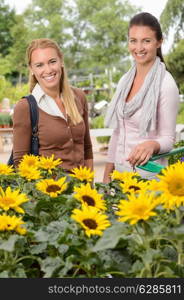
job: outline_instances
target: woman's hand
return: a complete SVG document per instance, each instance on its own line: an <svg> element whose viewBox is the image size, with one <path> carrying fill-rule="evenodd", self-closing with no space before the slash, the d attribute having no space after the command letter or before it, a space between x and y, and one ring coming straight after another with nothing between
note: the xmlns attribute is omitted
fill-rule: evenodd
<svg viewBox="0 0 184 300"><path fill-rule="evenodd" d="M159 152L160 148L160 146L158 142L154 141L147 141L140 144L139 144L135 147L133 149L126 160L129 161L130 165L134 167L135 166L139 165L143 165L150 159L152 155Z"/></svg>
<svg viewBox="0 0 184 300"><path fill-rule="evenodd" d="M91 169L92 172L94 169L93 163L93 159L89 159L84 161L84 165L88 168Z"/></svg>
<svg viewBox="0 0 184 300"><path fill-rule="evenodd" d="M106 163L104 172L103 183L107 184L111 182L111 179L110 174L113 172L114 168L114 163Z"/></svg>

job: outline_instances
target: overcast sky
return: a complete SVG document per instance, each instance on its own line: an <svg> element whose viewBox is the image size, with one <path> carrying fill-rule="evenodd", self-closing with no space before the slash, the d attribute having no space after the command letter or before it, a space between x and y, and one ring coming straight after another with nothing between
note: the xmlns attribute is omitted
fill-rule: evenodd
<svg viewBox="0 0 184 300"><path fill-rule="evenodd" d="M148 12L152 14L159 19L160 16L167 2L167 0L129 0L130 3L136 6L141 7L142 7L142 11ZM6 3L10 5L10 7L15 8L17 13L22 13L25 9L32 1L30 0L5 0ZM170 47L172 40L172 38L170 38L169 41L165 41L163 44L163 52L164 54L167 53ZM87 1L89 0L85 0Z"/></svg>
<svg viewBox="0 0 184 300"><path fill-rule="evenodd" d="M134 5L142 7L144 11L150 12L158 18L159 18L161 13L164 8L167 1L167 0L129 0L130 3ZM27 6L29 4L33 1L30 0L5 0L5 2L9 4L11 7L15 7L17 13L21 13ZM53 1L54 3L54 0Z"/></svg>

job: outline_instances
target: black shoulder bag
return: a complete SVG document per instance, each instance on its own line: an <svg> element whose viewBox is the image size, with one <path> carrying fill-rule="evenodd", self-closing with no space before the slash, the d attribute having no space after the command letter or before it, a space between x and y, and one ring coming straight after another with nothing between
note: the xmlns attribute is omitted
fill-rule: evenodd
<svg viewBox="0 0 184 300"><path fill-rule="evenodd" d="M29 104L30 112L31 125L32 129L31 141L31 145L30 152L28 153L35 155L39 155L39 147L38 130L38 118L39 116L38 112L38 108L37 103L33 95L29 94L31 95L25 96L22 98L26 98ZM13 165L14 164L13 157L13 148L9 159L7 164L9 165Z"/></svg>

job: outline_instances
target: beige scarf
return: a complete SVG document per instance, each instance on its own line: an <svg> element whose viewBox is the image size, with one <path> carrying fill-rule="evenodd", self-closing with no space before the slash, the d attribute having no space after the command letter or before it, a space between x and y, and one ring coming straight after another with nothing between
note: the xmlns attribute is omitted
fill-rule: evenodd
<svg viewBox="0 0 184 300"><path fill-rule="evenodd" d="M105 126L112 128L117 128L118 124L118 119L122 118L127 119L131 117L141 106L142 108L142 113L139 130L141 136L146 136L150 130L156 130L156 117L157 107L159 96L161 84L163 79L165 75L165 64L161 62L159 57L156 57L155 61L153 65L146 76L143 84L138 93L134 96L132 100L128 102L125 102L132 85L136 72L136 65L135 63L129 71L123 76L121 78L116 89L116 91L110 103L106 114L105 121Z"/></svg>

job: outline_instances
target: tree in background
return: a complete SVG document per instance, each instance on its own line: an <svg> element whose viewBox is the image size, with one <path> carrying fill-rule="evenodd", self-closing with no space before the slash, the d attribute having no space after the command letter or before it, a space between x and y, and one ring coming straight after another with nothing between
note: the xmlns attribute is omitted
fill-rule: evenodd
<svg viewBox="0 0 184 300"><path fill-rule="evenodd" d="M68 16L72 18L70 20L71 34L76 37L71 40L70 50L71 60L74 58L77 68L94 67L104 67L117 65L121 63L122 59L127 56L127 34L128 22L130 18L136 11L127 1L109 0L93 0L89 1L83 0L76 0L74 8Z"/></svg>
<svg viewBox="0 0 184 300"><path fill-rule="evenodd" d="M179 41L172 51L170 53L166 58L166 62L169 69L176 80L179 87L180 93L184 94L184 39L180 41Z"/></svg>
<svg viewBox="0 0 184 300"><path fill-rule="evenodd" d="M176 80L178 86L180 90L180 93L184 93L184 1L182 0L168 0L166 5L162 13L160 18L163 30L166 37L169 36L169 33L171 29L174 31L174 39L173 46L170 52L167 56L166 59L167 65L172 74Z"/></svg>
<svg viewBox="0 0 184 300"><path fill-rule="evenodd" d="M22 15L17 15L14 19L14 24L9 29L9 35L11 39L11 43L8 48L9 57L7 57L11 62L13 74L19 73L19 81L21 82L22 78L22 74L25 74L25 50L29 41L35 38L46 37L56 40L64 52L66 64L69 70L90 69L94 68L98 69L102 68L104 71L106 67L118 66L121 70L122 61L127 55L127 28L129 19L137 10L126 1L122 0L93 0L89 1L83 0L70 1L62 0L32 0L32 2ZM0 26L4 26L4 23L0 21Z"/></svg>
<svg viewBox="0 0 184 300"><path fill-rule="evenodd" d="M127 68L126 60L127 62L127 30L129 19L138 11L125 0L93 0L89 1L83 0L53 0L33 0L22 15L10 14L11 10L4 2L4 0L0 0L0 9L1 9L12 16L12 24L9 23L7 34L4 34L10 43L5 45L5 41L1 40L4 48L0 48L0 58L2 74L14 84L23 82L27 77L27 70L25 58L25 54L28 43L33 39L44 37L53 39L57 41L63 51L65 59L66 66L70 74L84 74L104 72L109 70L116 69L116 72L112 75L120 77ZM0 17L0 40L2 37L1 32L6 32L7 28L6 26L8 18L2 17L3 13ZM112 76L109 75L109 81ZM117 82L119 78L115 80Z"/></svg>
<svg viewBox="0 0 184 300"><path fill-rule="evenodd" d="M21 84L22 82L22 77L27 74L27 69L25 57L27 45L31 37L30 38L31 33L29 29L25 24L25 23L24 19L22 15L17 15L16 18L16 23L11 29L11 34L13 42L13 44L9 49L9 55L8 53L7 58L11 64L12 78L13 76L12 81L14 81L13 78L18 78L18 83Z"/></svg>
<svg viewBox="0 0 184 300"><path fill-rule="evenodd" d="M30 28L32 28L31 38L50 38L56 40L62 48L68 36L65 31L66 25L65 8L65 4L68 4L68 1L60 0L32 0L32 3L28 7L24 14L26 25Z"/></svg>
<svg viewBox="0 0 184 300"><path fill-rule="evenodd" d="M7 55L9 51L9 47L13 44L13 41L10 32L11 27L15 24L15 11L12 9L10 9L9 5L5 4L4 0L0 0L0 52L2 56L3 56Z"/></svg>
<svg viewBox="0 0 184 300"><path fill-rule="evenodd" d="M8 58L2 56L2 54L0 54L0 75L1 77L7 74L10 74L12 71L11 64L9 60L10 59L6 59Z"/></svg>
<svg viewBox="0 0 184 300"><path fill-rule="evenodd" d="M160 19L162 26L164 32L167 37L171 28L174 30L175 34L175 41L177 41L182 38L184 37L184 1L182 0L168 0L164 9L161 15Z"/></svg>

